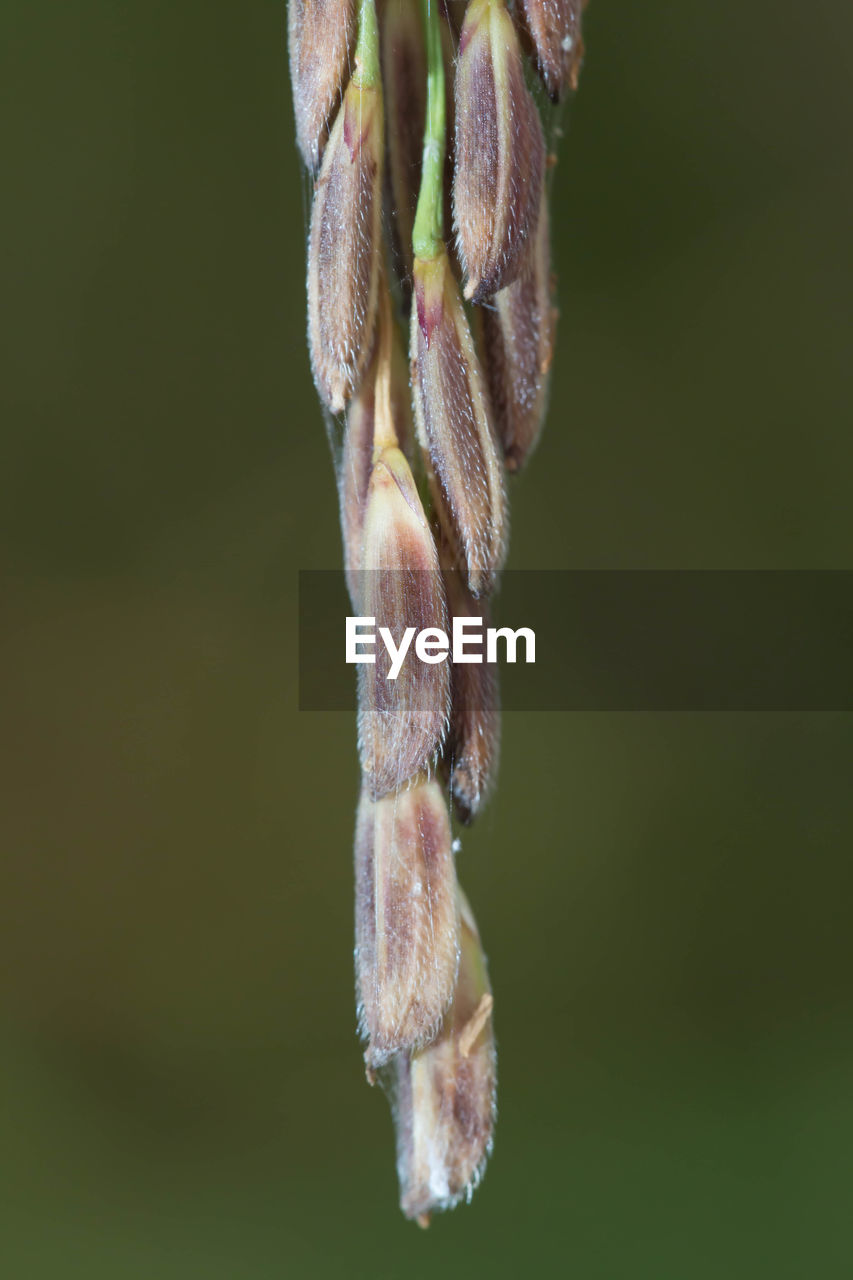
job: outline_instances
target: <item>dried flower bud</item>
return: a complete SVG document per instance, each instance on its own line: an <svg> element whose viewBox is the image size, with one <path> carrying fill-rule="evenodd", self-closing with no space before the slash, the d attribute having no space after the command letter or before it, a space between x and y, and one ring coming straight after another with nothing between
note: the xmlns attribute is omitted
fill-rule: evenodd
<svg viewBox="0 0 853 1280"><path fill-rule="evenodd" d="M385 448L373 466L368 490L364 529L364 551L357 593L365 616L375 618L376 633L385 627L398 651L408 631L408 642L423 629L447 630L445 598L435 545L407 460L398 448ZM428 663L411 654L391 679L393 667L386 643L376 645L375 663L359 665L359 750L364 781L375 797L395 790L421 770L430 768L441 746L448 726L450 686L449 662Z"/></svg>
<svg viewBox="0 0 853 1280"><path fill-rule="evenodd" d="M539 74L552 100L557 101L564 96L567 89L576 90L584 51L581 29L582 0L520 0L521 15L532 46Z"/></svg>
<svg viewBox="0 0 853 1280"><path fill-rule="evenodd" d="M326 147L312 205L308 255L308 318L312 368L319 395L334 414L341 412L357 387L371 354L380 268L381 201L384 155L383 107L380 83L362 83L357 70L348 86Z"/></svg>
<svg viewBox="0 0 853 1280"><path fill-rule="evenodd" d="M412 232L419 188L421 159L426 108L426 55L422 17L417 0L387 0L382 17L382 57L388 127L388 181L395 248L409 278L412 267Z"/></svg>
<svg viewBox="0 0 853 1280"><path fill-rule="evenodd" d="M431 1213L450 1208L464 1198L469 1198L482 1176L492 1145L496 1092L496 1061L492 1020L492 1000L485 961L475 922L463 893L459 890L461 956L456 993L437 1039L419 1052L401 1055L394 1065L394 1076L389 1085L397 1135L397 1163L403 1213L427 1227Z"/></svg>
<svg viewBox="0 0 853 1280"><path fill-rule="evenodd" d="M479 302L511 283L520 273L527 245L534 233L539 210L545 159L544 137L536 106L525 83L522 58L515 27L502 0L471 0L460 38L456 83L454 218L460 257L467 279L464 297Z"/></svg>
<svg viewBox="0 0 853 1280"><path fill-rule="evenodd" d="M496 776L500 744L499 690L496 667L487 663L457 663L451 666L451 711L450 728L443 754L443 768L448 780L457 816L467 825L478 815L488 797ZM445 569L444 576L450 617L481 618L484 630L492 624L487 602L472 598L463 576L456 569Z"/></svg>
<svg viewBox="0 0 853 1280"><path fill-rule="evenodd" d="M488 590L506 555L508 520L501 456L493 430L483 376L447 253L442 252L434 259L414 259L415 304L412 309L410 356L416 429L420 443L429 456L434 481L440 486L464 559L470 589L475 596Z"/></svg>
<svg viewBox="0 0 853 1280"><path fill-rule="evenodd" d="M354 0L290 0L288 7L288 36L297 141L305 164L313 171L317 166L329 119L341 93L354 33Z"/></svg>
<svg viewBox="0 0 853 1280"><path fill-rule="evenodd" d="M365 1056L369 1071L379 1067L395 1054L427 1043L434 1037L453 996L459 960L459 931L455 873L449 816L439 783L421 777L395 794L374 801L363 789L357 817L355 843L356 915L356 966L360 1031L369 1041Z"/></svg>
<svg viewBox="0 0 853 1280"><path fill-rule="evenodd" d="M338 484L345 573L351 600L356 613L363 613L360 600L364 521L369 484L374 459L385 445L398 444L407 458L411 458L414 434L411 416L411 402L406 361L391 316L391 306L387 286L383 283L380 287L378 331L373 354L358 390L348 406L338 473Z"/></svg>
<svg viewBox="0 0 853 1280"><path fill-rule="evenodd" d="M533 249L518 280L495 295L490 306L479 311L482 360L497 429L504 448L506 466L511 471L519 470L537 443L545 412L557 314L552 306L549 233L546 203L544 197Z"/></svg>

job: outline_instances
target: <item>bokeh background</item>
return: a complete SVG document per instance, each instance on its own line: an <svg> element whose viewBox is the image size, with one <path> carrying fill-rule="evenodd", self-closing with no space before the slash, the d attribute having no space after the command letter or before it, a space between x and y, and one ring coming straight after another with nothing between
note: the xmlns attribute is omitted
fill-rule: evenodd
<svg viewBox="0 0 853 1280"><path fill-rule="evenodd" d="M493 1163L474 1202L421 1233L398 1216L390 1118L383 1098L364 1084L354 1026L350 846L358 774L351 717L297 712L296 571L337 565L339 551L334 483L304 346L304 192L292 139L282 0L78 0L73 4L4 0L0 22L2 529L2 758L0 773L0 1251L7 1276L136 1278L534 1276L669 1278L849 1276L853 1267L853 968L850 937L853 738L849 716L513 715L506 718L500 792L459 856L490 957L500 1049L500 1120ZM561 317L550 421L533 465L513 486L512 567L851 567L851 8L836 1L591 1L581 91L567 118L552 205Z"/></svg>

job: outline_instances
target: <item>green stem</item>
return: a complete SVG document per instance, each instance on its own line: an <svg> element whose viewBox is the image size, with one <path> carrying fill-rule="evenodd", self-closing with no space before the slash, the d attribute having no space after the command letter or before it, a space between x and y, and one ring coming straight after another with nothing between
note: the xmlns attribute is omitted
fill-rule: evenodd
<svg viewBox="0 0 853 1280"><path fill-rule="evenodd" d="M356 85L367 88L379 86L381 78L378 27L374 0L361 0L359 7L358 34L355 52L355 68L352 78Z"/></svg>
<svg viewBox="0 0 853 1280"><path fill-rule="evenodd" d="M413 247L415 256L424 259L434 258L444 250L443 221L443 178L445 147L445 76L438 4L438 0L423 0L427 53L427 106L424 139L421 182L413 231Z"/></svg>

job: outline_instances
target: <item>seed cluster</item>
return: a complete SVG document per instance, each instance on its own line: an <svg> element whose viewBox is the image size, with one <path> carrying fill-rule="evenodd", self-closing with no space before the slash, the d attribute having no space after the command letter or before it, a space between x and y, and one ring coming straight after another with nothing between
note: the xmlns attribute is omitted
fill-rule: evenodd
<svg viewBox="0 0 853 1280"><path fill-rule="evenodd" d="M289 45L298 146L313 180L308 249L308 332L313 376L324 408L344 421L338 479L346 577L354 611L400 639L406 627L447 629L454 617L489 617L487 606L506 556L508 537L506 474L524 465L542 429L555 328L545 187L546 145L530 78L537 73L553 101L575 88L583 51L578 0L399 0L289 0ZM456 877L450 810L465 825L477 816L495 779L500 715L493 666L408 662L393 681L380 649L373 665L359 666L358 746L363 779L355 832L357 1008L369 1081L379 1081L392 1101L403 1212L425 1225L433 1213L471 1196L490 1153L495 1115L496 1070L491 990L476 923ZM400 340L408 329L408 363Z"/></svg>

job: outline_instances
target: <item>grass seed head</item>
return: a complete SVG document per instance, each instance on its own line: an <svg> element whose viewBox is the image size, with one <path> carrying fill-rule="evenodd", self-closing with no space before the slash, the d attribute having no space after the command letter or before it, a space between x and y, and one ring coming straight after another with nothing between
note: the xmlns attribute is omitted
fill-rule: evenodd
<svg viewBox="0 0 853 1280"><path fill-rule="evenodd" d="M476 925L457 883L447 793L461 822L475 818L496 776L500 732L497 681L493 665L424 661L414 636L431 628L447 633L454 617L478 616L489 626L488 599L505 560L509 528L504 469L518 470L533 449L542 425L554 334L544 180L545 146L539 114L526 82L519 32L552 99L575 87L582 54L583 0L333 0L289 0L289 42L298 145L315 180L308 237L308 333L313 377L325 408L346 415L338 481L346 576L355 615L372 619L374 662L358 665L358 741L362 780L355 835L356 981L368 1079L381 1078L393 1102L402 1210L421 1224L473 1193L493 1143L496 1077L491 990ZM394 306L409 330L408 364L392 316ZM420 462L430 499L425 510L412 470ZM477 306L475 344L462 296Z"/></svg>

